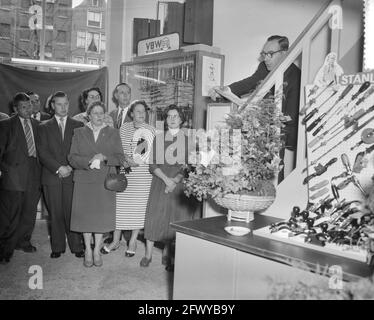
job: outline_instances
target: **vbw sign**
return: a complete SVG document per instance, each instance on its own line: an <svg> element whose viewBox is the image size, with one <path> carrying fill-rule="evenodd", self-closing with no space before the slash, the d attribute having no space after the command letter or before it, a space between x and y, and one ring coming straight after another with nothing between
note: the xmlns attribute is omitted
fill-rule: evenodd
<svg viewBox="0 0 374 320"><path fill-rule="evenodd" d="M138 42L138 56L170 51L179 49L179 33L173 33L171 34L163 35L158 37L142 40Z"/></svg>

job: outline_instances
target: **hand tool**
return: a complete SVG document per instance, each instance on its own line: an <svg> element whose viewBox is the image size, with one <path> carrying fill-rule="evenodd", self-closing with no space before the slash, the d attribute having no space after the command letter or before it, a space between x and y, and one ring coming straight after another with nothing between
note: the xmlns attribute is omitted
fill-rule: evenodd
<svg viewBox="0 0 374 320"><path fill-rule="evenodd" d="M324 180L316 184L309 188L310 191L315 191L323 187L324 187L329 184L329 180ZM312 211L314 211L313 209Z"/></svg>
<svg viewBox="0 0 374 320"><path fill-rule="evenodd" d="M333 106L328 112L329 112L335 108L345 97L353 87L353 84L349 84L342 92L336 101ZM312 135L315 136L328 122L335 114L335 112L334 111L323 123L320 127L318 127ZM313 127L314 129L314 126Z"/></svg>
<svg viewBox="0 0 374 320"><path fill-rule="evenodd" d="M327 154L333 150L342 143L346 141L356 134L357 132L363 128L374 119L374 116L367 120L359 126L357 126L347 135L341 140L333 147L331 148L318 158L311 163L312 165L316 163L317 163L317 161ZM327 142L322 142L320 146L313 150L312 152L316 151L318 148L325 145L336 136L342 132L346 128L342 128L342 130L338 132L333 136L326 141ZM352 124L356 122L359 119L356 119Z"/></svg>
<svg viewBox="0 0 374 320"><path fill-rule="evenodd" d="M365 197L367 197L367 193L365 192L356 176L353 173L350 164L348 156L345 153L341 155L341 159L345 167L348 174L352 177L352 181L354 184L361 192Z"/></svg>
<svg viewBox="0 0 374 320"><path fill-rule="evenodd" d="M341 106L337 111L337 115L338 115L354 100L363 92L367 90L370 86L370 82L368 81L367 81L363 83L357 91L356 93L351 96L351 100L345 105Z"/></svg>
<svg viewBox="0 0 374 320"><path fill-rule="evenodd" d="M329 189L328 188L324 188L318 191L309 198L312 200L317 199L317 198L322 196L328 192L329 192Z"/></svg>
<svg viewBox="0 0 374 320"><path fill-rule="evenodd" d="M331 134L333 134L344 126L346 128L347 128L357 122L360 118L373 111L374 111L374 106L365 111L364 109L360 109L357 111L351 116L345 116L343 117L332 126L329 130L330 131L340 124L340 121L344 120L344 124L339 127L331 132Z"/></svg>
<svg viewBox="0 0 374 320"><path fill-rule="evenodd" d="M324 92L333 84L334 84L334 80L332 80L316 97L309 100L309 102L299 111L300 115L304 115L305 114L307 109L316 102L316 99Z"/></svg>
<svg viewBox="0 0 374 320"><path fill-rule="evenodd" d="M357 101L355 105L356 106L357 106L367 99L370 95L374 93L374 86L371 87L371 88L367 90L363 96L359 99Z"/></svg>
<svg viewBox="0 0 374 320"><path fill-rule="evenodd" d="M319 86L318 85L314 85L310 90L308 96L308 97L316 93L316 92L319 88Z"/></svg>
<svg viewBox="0 0 374 320"><path fill-rule="evenodd" d="M361 140L349 149L352 150L353 150L358 147L362 144L364 143L367 144L373 144L374 142L374 129L370 128L366 128L362 131L361 136Z"/></svg>
<svg viewBox="0 0 374 320"><path fill-rule="evenodd" d="M364 158L365 156L373 151L374 151L374 145L372 146L367 148L363 151L359 152L356 156L355 161L353 166L352 171L356 173L360 173L365 166Z"/></svg>
<svg viewBox="0 0 374 320"><path fill-rule="evenodd" d="M322 165L320 164L315 167L315 173L312 174L306 177L303 182L304 185L308 183L311 179L317 176L319 176L323 174L323 173L327 171L328 167L335 163L337 160L337 158L333 158L324 165Z"/></svg>
<svg viewBox="0 0 374 320"><path fill-rule="evenodd" d="M329 101L331 97L333 97L338 92L337 90L333 90L332 94L321 104L317 107L314 108L311 112L306 115L302 121L302 125L303 123L304 125L321 109L323 105Z"/></svg>

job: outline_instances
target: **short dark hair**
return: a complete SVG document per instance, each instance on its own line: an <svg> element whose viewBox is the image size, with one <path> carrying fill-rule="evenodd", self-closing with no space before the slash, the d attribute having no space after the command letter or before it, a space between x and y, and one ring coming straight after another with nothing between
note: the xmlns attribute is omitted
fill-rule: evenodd
<svg viewBox="0 0 374 320"><path fill-rule="evenodd" d="M181 120L181 125L180 125L181 127L186 120L186 119L185 115L182 109L176 105L174 104L172 104L165 108L163 115L165 131L166 130L168 129L166 118L167 120L168 112L172 110L176 110L178 113Z"/></svg>
<svg viewBox="0 0 374 320"><path fill-rule="evenodd" d="M56 98L61 98L65 97L68 98L67 94L65 92L61 91L58 91L56 92L52 95L50 100L50 104L54 103Z"/></svg>
<svg viewBox="0 0 374 320"><path fill-rule="evenodd" d="M18 92L18 94L17 92L13 98L13 107L17 107L19 102L24 101L30 101L30 96L23 92Z"/></svg>
<svg viewBox="0 0 374 320"><path fill-rule="evenodd" d="M145 101L143 100L136 100L132 102L129 107L128 113L132 121L133 119L133 118L131 114L133 113L135 106L139 104L144 106L144 108L147 114L149 110L149 108Z"/></svg>
<svg viewBox="0 0 374 320"><path fill-rule="evenodd" d="M91 91L96 91L99 93L100 97L100 101L103 101L103 96L101 91L100 88L96 87L90 87L92 88L88 88L84 90L83 90L80 96L80 106L83 112L87 108L86 101L88 97L88 93Z"/></svg>
<svg viewBox="0 0 374 320"><path fill-rule="evenodd" d="M115 98L115 94L117 91L118 87L122 86L123 85L127 87L129 90L131 95L131 89L130 85L124 82L120 82L122 83L117 84L112 93L112 101L117 105L118 105L118 101L116 97Z"/></svg>
<svg viewBox="0 0 374 320"><path fill-rule="evenodd" d="M289 48L289 41L287 37L283 36L276 35L272 35L266 40L269 41L277 41L279 45L281 50L283 50L287 51Z"/></svg>
<svg viewBox="0 0 374 320"><path fill-rule="evenodd" d="M105 104L103 102L99 101L95 101L88 105L86 112L89 116L92 111L94 107L99 106L100 106L103 110L105 114L106 109Z"/></svg>

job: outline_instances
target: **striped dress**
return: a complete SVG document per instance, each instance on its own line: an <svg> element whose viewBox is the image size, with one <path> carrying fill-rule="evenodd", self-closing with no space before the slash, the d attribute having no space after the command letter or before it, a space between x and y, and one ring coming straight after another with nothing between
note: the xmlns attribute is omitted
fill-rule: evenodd
<svg viewBox="0 0 374 320"><path fill-rule="evenodd" d="M152 174L150 174L148 161L152 146L154 135L155 137L155 129L147 124L143 124L140 128L135 128L133 122L126 122L121 126L120 133L124 154L134 159L134 149L137 154L134 160L141 163L139 166L130 168L132 171L126 175L128 181L128 185L125 191L120 193L116 193L116 230L132 230L144 228L145 216L152 178ZM147 144L146 150L139 145L139 141L142 141L142 145Z"/></svg>

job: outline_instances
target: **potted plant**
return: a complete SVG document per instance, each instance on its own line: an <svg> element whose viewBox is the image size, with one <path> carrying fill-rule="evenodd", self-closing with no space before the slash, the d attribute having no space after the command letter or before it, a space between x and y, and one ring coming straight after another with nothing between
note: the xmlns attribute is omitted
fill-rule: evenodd
<svg viewBox="0 0 374 320"><path fill-rule="evenodd" d="M273 181L282 167L281 160L279 154L284 145L281 132L285 122L289 121L289 117L282 114L276 103L276 98L272 97L262 100L255 104L249 104L240 110L230 112L227 116L223 127L217 128L214 140L220 142L215 144L215 148L211 145L211 149L199 150L191 155L194 163L188 177L184 180L186 196L194 195L199 201L212 197L218 204L227 208L233 212L249 212L249 220L253 219L251 212L265 209L273 203L276 192ZM236 132L240 132L240 138L233 142L233 137ZM248 214L246 214L246 221L248 221Z"/></svg>

